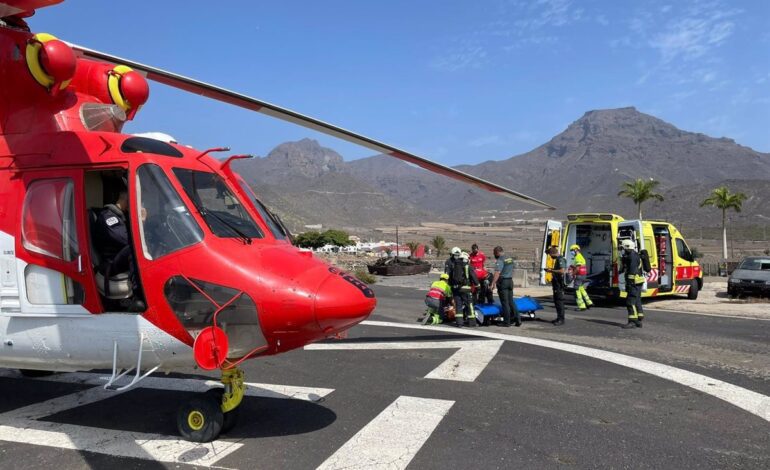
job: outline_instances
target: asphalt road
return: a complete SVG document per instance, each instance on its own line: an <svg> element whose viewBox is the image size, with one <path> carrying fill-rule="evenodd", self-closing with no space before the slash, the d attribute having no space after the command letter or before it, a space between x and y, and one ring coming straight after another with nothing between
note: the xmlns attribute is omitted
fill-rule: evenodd
<svg viewBox="0 0 770 470"><path fill-rule="evenodd" d="M13 371L0 371L0 468L171 468L209 465L230 468L385 468L594 468L770 468L770 411L766 408L770 387L770 322L764 321L648 311L643 329L622 330L626 318L622 308L595 308L584 314L568 310L566 326L552 326L553 308L547 308L520 328L487 327L474 329L398 328L374 323L355 327L347 339L248 363L244 368L249 382L307 387L307 397L251 396L244 399L240 425L214 445L184 447L175 441L174 412L181 400L194 394L182 386L195 374L174 376L179 388L160 390L156 382L142 383L147 387L88 399L96 375L56 376L46 381L19 378ZM416 326L424 293L411 289L378 287L378 308L369 320ZM707 377L704 392L680 382L606 360L600 351L610 351L656 363L675 378L690 371ZM721 381L740 387L720 399L707 389ZM760 416L736 405L741 393L760 406ZM564 344L592 348L587 355L554 348ZM474 333L502 333L517 341L467 336ZM555 340L547 347L522 341ZM151 449L148 435L164 444Z"/></svg>

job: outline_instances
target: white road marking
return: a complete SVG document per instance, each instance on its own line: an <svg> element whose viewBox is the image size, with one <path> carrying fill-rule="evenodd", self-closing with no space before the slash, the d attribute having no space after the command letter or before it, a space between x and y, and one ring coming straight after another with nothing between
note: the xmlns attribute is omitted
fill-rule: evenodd
<svg viewBox="0 0 770 470"><path fill-rule="evenodd" d="M107 380L107 376L94 373L65 373L34 380L90 385L94 387L9 411L0 415L0 440L5 441L93 452L124 457L131 457L171 463L185 463L209 467L244 446L241 442L220 440L206 444L193 443L164 435L107 429L45 421L39 421L40 418L116 396L124 392L105 390L102 386ZM247 383L246 396L318 401L335 390L334 389ZM190 392L202 392L213 386L221 386L220 382L189 379L150 377L137 384L137 388L146 388ZM0 369L0 378L24 378L15 370Z"/></svg>
<svg viewBox="0 0 770 470"><path fill-rule="evenodd" d="M326 470L347 468L386 469L405 469L453 405L454 401L401 396L390 405L356 434L322 464L317 469Z"/></svg>
<svg viewBox="0 0 770 470"><path fill-rule="evenodd" d="M370 321L362 321L363 325L446 332L450 333L516 342L554 349L590 357L641 371L668 380L681 384L725 401L770 422L770 397L717 379L663 364L622 354L589 347L536 338L476 330L472 331L446 327L412 325L394 322Z"/></svg>
<svg viewBox="0 0 770 470"><path fill-rule="evenodd" d="M241 448L244 444L219 440L206 444L198 444L156 434L142 433L92 428L84 426L37 421L24 420L0 426L0 440L4 441L91 452L123 457L128 457L172 463L185 463L208 467L235 451Z"/></svg>
<svg viewBox="0 0 770 470"><path fill-rule="evenodd" d="M404 350L427 349L459 349L455 353L435 369L425 376L424 378L470 382L474 382L484 369L495 356L502 345L503 341L480 340L482 341L444 341L422 342L394 342L338 343L317 343L304 346L306 350Z"/></svg>

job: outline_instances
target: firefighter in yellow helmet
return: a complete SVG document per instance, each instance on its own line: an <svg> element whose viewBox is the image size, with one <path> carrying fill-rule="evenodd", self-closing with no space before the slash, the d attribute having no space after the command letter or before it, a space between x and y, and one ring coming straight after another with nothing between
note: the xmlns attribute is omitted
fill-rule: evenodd
<svg viewBox="0 0 770 470"><path fill-rule="evenodd" d="M573 263L570 267L574 276L575 296L578 310L583 311L592 307L593 303L587 293L585 286L587 279L587 268L586 261L581 252L580 246L576 244L570 245L570 251L573 257Z"/></svg>

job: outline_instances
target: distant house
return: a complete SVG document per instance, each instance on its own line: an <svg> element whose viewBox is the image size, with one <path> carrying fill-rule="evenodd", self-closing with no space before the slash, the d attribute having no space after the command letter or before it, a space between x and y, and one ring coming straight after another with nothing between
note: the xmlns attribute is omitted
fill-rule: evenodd
<svg viewBox="0 0 770 470"><path fill-rule="evenodd" d="M340 247L333 245L327 244L315 250L316 252L325 253L337 253L340 251Z"/></svg>

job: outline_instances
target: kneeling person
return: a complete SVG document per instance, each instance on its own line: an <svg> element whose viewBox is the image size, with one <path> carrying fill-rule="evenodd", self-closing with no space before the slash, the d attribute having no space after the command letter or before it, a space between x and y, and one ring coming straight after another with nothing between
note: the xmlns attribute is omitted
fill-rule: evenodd
<svg viewBox="0 0 770 470"><path fill-rule="evenodd" d="M453 296L451 288L448 283L449 275L445 273L442 273L439 280L432 283L430 289L425 298L425 303L429 310L425 317L423 324L439 324L443 322L445 318L445 310L447 306L451 305Z"/></svg>

